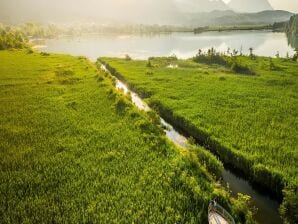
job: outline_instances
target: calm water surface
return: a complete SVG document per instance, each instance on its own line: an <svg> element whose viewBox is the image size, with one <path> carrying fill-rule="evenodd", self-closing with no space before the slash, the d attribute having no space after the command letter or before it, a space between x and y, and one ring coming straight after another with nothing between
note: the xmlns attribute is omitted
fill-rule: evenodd
<svg viewBox="0 0 298 224"><path fill-rule="evenodd" d="M151 56L169 56L174 54L181 58L188 58L193 56L197 53L198 49L202 49L206 51L208 48L215 47L218 51L225 52L229 48L241 51L245 54L249 53L249 48L252 47L256 55L269 56L274 57L279 50L280 56L285 57L288 52L292 56L295 51L288 45L287 36L283 33L275 33L267 31L237 31L235 32L209 32L200 34L186 33L178 33L151 35L128 35L106 34L98 34L75 37L62 37L58 39L50 39L45 41L44 46L38 46L44 51L56 53L66 53L74 55L83 55L94 60L101 56L122 57L127 54L136 59L146 59Z"/></svg>

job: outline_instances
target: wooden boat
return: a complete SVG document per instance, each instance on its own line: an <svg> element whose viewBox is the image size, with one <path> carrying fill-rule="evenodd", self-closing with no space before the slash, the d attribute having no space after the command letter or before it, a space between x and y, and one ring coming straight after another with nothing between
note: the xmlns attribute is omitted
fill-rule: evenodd
<svg viewBox="0 0 298 224"><path fill-rule="evenodd" d="M209 205L208 212L208 218L209 224L235 224L235 222L233 218L224 208L219 205L214 201L211 201Z"/></svg>

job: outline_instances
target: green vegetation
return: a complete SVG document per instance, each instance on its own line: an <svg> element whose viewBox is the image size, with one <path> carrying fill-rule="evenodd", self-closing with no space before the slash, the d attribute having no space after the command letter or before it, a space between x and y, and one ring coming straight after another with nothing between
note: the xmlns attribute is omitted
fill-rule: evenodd
<svg viewBox="0 0 298 224"><path fill-rule="evenodd" d="M285 30L287 34L292 35L298 35L298 14L291 16L290 21L287 23L286 24Z"/></svg>
<svg viewBox="0 0 298 224"><path fill-rule="evenodd" d="M45 26L38 25L33 23L26 23L22 25L16 26L6 26L0 23L0 50L15 49L29 48L28 38L52 38L58 36L58 35L63 33L62 29L59 28L53 25Z"/></svg>
<svg viewBox="0 0 298 224"><path fill-rule="evenodd" d="M238 55L238 51L235 50L231 53L230 54L231 56L221 54L218 52L213 48L210 48L206 54L202 53L200 49L199 52L193 59L195 62L209 64L209 65L214 64L216 64L224 66L231 69L234 72L239 74L254 75L255 75L255 73L252 68L240 62L236 56ZM253 54L251 52L251 54L253 58Z"/></svg>
<svg viewBox="0 0 298 224"><path fill-rule="evenodd" d="M292 47L296 49L296 54L294 56L294 60L297 60L298 58L298 14L294 15L290 18L290 21L286 22L285 25L285 31L287 35L288 42Z"/></svg>
<svg viewBox="0 0 298 224"><path fill-rule="evenodd" d="M26 36L24 36L22 32L14 30L9 27L5 27L0 24L0 50L11 49L13 48L18 49L25 48L23 47L27 46L27 40Z"/></svg>
<svg viewBox="0 0 298 224"><path fill-rule="evenodd" d="M287 22L277 22L272 25L272 30L275 32L285 32L285 27Z"/></svg>
<svg viewBox="0 0 298 224"><path fill-rule="evenodd" d="M206 223L209 199L215 198L232 213L238 223L251 223L251 212L246 208L247 197L239 194L239 200L233 199L215 183L214 178L207 170L215 174L219 173L222 166L210 153L198 147L192 147L188 150L181 149L168 142L160 126L154 123L156 114L137 111L128 99L113 89L111 78L109 74L98 71L95 66L83 57L65 56L13 50L14 51L0 51L0 195L1 199L0 208L1 223L145 223Z"/></svg>
<svg viewBox="0 0 298 224"><path fill-rule="evenodd" d="M126 81L132 89L138 93L167 120L175 126L194 138L217 155L226 163L240 170L253 181L265 187L284 200L280 210L286 222L297 223L298 179L298 171L297 167L298 155L297 149L298 139L297 123L298 87L298 64L291 59L257 57L235 56L236 62L254 70L256 75L252 76L245 76L237 74L225 65L225 60L220 56L216 57L211 60L211 56L205 55L201 57L188 60L178 60L174 58L150 58L150 68L147 61L141 61L135 60L129 61L113 58L100 58L118 78ZM179 66L175 69L169 68L170 64ZM152 75L147 75L149 71Z"/></svg>
<svg viewBox="0 0 298 224"><path fill-rule="evenodd" d="M13 28L23 33L25 36L33 38L52 38L56 37L64 32L64 30L54 25L41 25L33 23L26 23L19 26Z"/></svg>
<svg viewBox="0 0 298 224"><path fill-rule="evenodd" d="M209 26L199 27L194 29L194 33L200 33L214 31L220 32L227 31L239 31L256 30L272 30L274 29L273 25L259 25L255 24L253 25L247 25L229 26Z"/></svg>

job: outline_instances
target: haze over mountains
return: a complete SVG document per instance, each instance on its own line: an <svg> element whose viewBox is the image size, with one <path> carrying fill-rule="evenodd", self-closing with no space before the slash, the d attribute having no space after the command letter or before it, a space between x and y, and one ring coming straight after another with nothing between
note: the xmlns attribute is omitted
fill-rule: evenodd
<svg viewBox="0 0 298 224"><path fill-rule="evenodd" d="M231 0L228 4L229 7L236 12L258 12L268 10L274 10L268 1L269 0Z"/></svg>
<svg viewBox="0 0 298 224"><path fill-rule="evenodd" d="M216 10L229 10L230 8L221 0L215 0L211 1L207 0L176 0L174 4L175 4L178 10L185 13L204 12L210 12Z"/></svg>
<svg viewBox="0 0 298 224"><path fill-rule="evenodd" d="M45 23L52 22L66 23L71 22L84 22L84 21L105 23L110 22L133 23L142 24L187 25L194 26L220 24L225 20L224 24L259 23L276 22L288 20L291 14L287 12L273 12L269 15L265 13L266 20L257 20L253 18L256 15L242 14L247 13L256 12L273 9L267 0L232 0L227 4L221 0L90 0L86 1L82 0L0 0L0 22L15 23L30 21ZM257 14L257 18L264 16Z"/></svg>

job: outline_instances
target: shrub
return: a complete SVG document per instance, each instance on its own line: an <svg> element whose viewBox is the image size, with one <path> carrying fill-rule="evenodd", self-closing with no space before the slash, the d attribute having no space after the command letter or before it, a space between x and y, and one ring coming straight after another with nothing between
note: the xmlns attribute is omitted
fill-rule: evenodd
<svg viewBox="0 0 298 224"><path fill-rule="evenodd" d="M148 60L148 62L146 66L149 68L152 68L153 67L150 60Z"/></svg>
<svg viewBox="0 0 298 224"><path fill-rule="evenodd" d="M255 75L255 73L251 68L246 65L243 65L237 61L237 57L236 56L232 57L226 56L215 51L216 50L212 48L210 49L209 49L207 53L202 53L200 50L199 52L193 59L194 62L208 64L215 64L224 66L231 69L233 72L241 74Z"/></svg>
<svg viewBox="0 0 298 224"><path fill-rule="evenodd" d="M127 54L125 56L125 60L129 61L133 59Z"/></svg>
<svg viewBox="0 0 298 224"><path fill-rule="evenodd" d="M41 52L40 55L43 56L49 56L50 54L46 52Z"/></svg>
<svg viewBox="0 0 298 224"><path fill-rule="evenodd" d="M55 71L55 74L58 76L69 76L74 74L75 73L71 70L69 69L65 69L61 68L59 70Z"/></svg>
<svg viewBox="0 0 298 224"><path fill-rule="evenodd" d="M26 51L27 54L32 54L33 52L33 50L31 48L27 48Z"/></svg>
<svg viewBox="0 0 298 224"><path fill-rule="evenodd" d="M127 101L124 98L120 97L116 100L115 106L117 113L121 114L125 114L126 110L129 105Z"/></svg>
<svg viewBox="0 0 298 224"><path fill-rule="evenodd" d="M254 75L255 73L255 72L251 70L248 66L246 66L239 64L236 62L234 62L231 66L231 70L236 73L243 74Z"/></svg>
<svg viewBox="0 0 298 224"><path fill-rule="evenodd" d="M17 49L21 49L29 46L28 45L27 39L21 32L8 28L1 28L0 26L0 50Z"/></svg>
<svg viewBox="0 0 298 224"><path fill-rule="evenodd" d="M208 55L199 55L195 56L193 60L196 62L200 63L211 64L227 65L227 63L223 56L221 56L218 54L212 54Z"/></svg>
<svg viewBox="0 0 298 224"><path fill-rule="evenodd" d="M283 190L284 199L280 209L280 212L284 220L284 223L298 223L298 212L297 214L298 208L298 187L296 186L289 186Z"/></svg>

